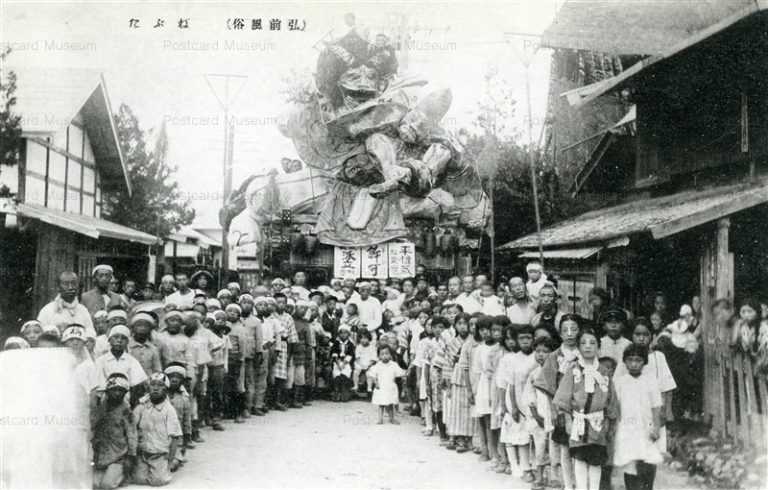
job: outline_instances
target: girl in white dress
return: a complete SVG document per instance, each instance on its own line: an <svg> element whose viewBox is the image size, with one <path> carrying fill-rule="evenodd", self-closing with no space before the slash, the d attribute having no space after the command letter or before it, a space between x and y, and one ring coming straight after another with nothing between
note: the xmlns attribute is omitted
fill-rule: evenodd
<svg viewBox="0 0 768 490"><path fill-rule="evenodd" d="M623 361L626 368L626 374L617 374L614 380L616 394L620 407L620 413L617 423L614 441L613 464L624 472L626 490L652 489L656 471L656 465L664 460L657 444L662 423L661 418L662 400L659 388L654 376L644 370L648 356L646 347L633 343L623 352Z"/></svg>
<svg viewBox="0 0 768 490"><path fill-rule="evenodd" d="M378 349L378 355L379 361L370 368L368 374L372 382L373 390L372 403L379 406L379 417L378 424L383 424L384 411L387 411L391 424L399 424L394 415L394 408L398 401L398 391L396 382L396 378L405 376L406 373L396 362L392 361L393 356L391 348L386 345L381 345Z"/></svg>
<svg viewBox="0 0 768 490"><path fill-rule="evenodd" d="M529 326L524 326L515 332L511 332L517 345L518 351L514 353L502 372L502 364L507 357L502 358L497 373L497 379L505 383L505 402L504 407L506 411L503 417L500 442L504 443L508 458L511 474L530 484L534 479L531 463L529 446L531 435L528 420L532 419L530 407L525 401L524 392L528 376L538 365L535 357L532 353L533 337L533 329ZM501 384L497 383L498 388L502 388Z"/></svg>
<svg viewBox="0 0 768 490"><path fill-rule="evenodd" d="M677 387L664 353L652 348L652 326L643 318L638 318L635 323L632 338L633 343L644 347L649 350L646 363L642 369L643 375L648 375L654 378L661 393L663 407L661 413L661 419L662 425L659 432L659 439L655 442L659 449L663 453L667 452L667 441L665 423L672 420L672 396ZM615 378L628 373L626 364L622 362L617 366L614 376Z"/></svg>

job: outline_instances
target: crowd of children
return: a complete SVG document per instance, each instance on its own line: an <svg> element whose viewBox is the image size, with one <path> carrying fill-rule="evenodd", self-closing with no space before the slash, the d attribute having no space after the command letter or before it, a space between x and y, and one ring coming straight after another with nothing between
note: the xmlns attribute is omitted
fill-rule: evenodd
<svg viewBox="0 0 768 490"><path fill-rule="evenodd" d="M203 430L225 431L224 418L239 423L250 417L310 405L313 397L324 396L337 403L361 397L378 406L378 423L399 423L401 402L408 414L421 418L424 436L435 436L441 446L459 453L474 453L498 472L521 478L536 488L609 489L612 472L622 472L628 490L653 487L656 466L666 450L665 423L673 417L673 392L680 387L664 353L678 344L678 336L692 334L691 324L662 326L652 317L631 319L626 310L605 304L593 319L558 311L556 288L534 264L528 268L528 283L516 277L497 291L483 275L453 278L433 288L425 276L379 283L340 279L310 291L304 287L305 276L298 272L291 282L278 278L243 293L235 282L214 295L189 284L185 274L176 275L177 290L168 289L162 309L144 310L141 301L128 310L120 304L93 313L93 328L75 322L51 326L32 320L22 324L20 337L6 339L5 349L64 346L78 357L77 376L91 401L95 487L112 489L127 481L164 486L185 462L186 452L203 442ZM745 306L734 329L734 343L757 352L763 333L757 307Z"/></svg>

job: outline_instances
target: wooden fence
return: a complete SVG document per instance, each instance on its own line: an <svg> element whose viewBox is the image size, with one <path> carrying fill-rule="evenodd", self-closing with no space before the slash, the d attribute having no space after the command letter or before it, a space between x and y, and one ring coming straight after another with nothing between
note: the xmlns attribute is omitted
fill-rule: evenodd
<svg viewBox="0 0 768 490"><path fill-rule="evenodd" d="M736 438L746 446L764 449L768 435L768 387L765 374L757 373L753 368L753 363L750 356L734 351L725 344L718 343L714 345L705 345L705 359L709 360L705 365L705 409L712 418L712 426L722 434Z"/></svg>

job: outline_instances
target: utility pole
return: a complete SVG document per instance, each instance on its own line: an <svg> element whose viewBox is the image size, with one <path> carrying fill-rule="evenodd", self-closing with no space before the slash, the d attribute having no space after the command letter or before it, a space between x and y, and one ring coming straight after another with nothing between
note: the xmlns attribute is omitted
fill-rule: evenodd
<svg viewBox="0 0 768 490"><path fill-rule="evenodd" d="M245 84L247 76L232 74L205 74L205 80L224 114L223 126L224 130L223 173L223 184L222 207L226 202L232 190L232 166L234 139L234 121L230 121L229 114L230 105ZM229 228L227 224L222 230L222 255L221 272L218 279L219 283L219 288L223 287L226 281L223 277L229 273L229 245L228 240ZM223 97L220 97L212 82L215 78L224 82ZM239 85L236 90L230 91L230 80L239 80ZM231 92L235 93L230 96Z"/></svg>
<svg viewBox="0 0 768 490"><path fill-rule="evenodd" d="M538 193L535 166L535 162L533 152L533 144L532 113L531 104L530 81L530 61L525 63L526 75L526 95L527 101L528 133L529 144L528 153L528 157L531 176L532 187L535 215L537 234L538 247L541 265L544 270L544 260L543 245L541 233L541 223L539 207Z"/></svg>

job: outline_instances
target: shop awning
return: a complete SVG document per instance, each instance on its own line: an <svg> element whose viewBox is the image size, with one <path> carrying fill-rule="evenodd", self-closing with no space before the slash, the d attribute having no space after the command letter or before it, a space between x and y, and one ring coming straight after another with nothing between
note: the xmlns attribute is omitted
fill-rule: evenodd
<svg viewBox="0 0 768 490"><path fill-rule="evenodd" d="M635 201L613 207L597 209L546 228L541 231L542 246L547 249L571 247L608 246L616 239L640 233L649 233L655 239L660 239L761 204L768 203L768 179L753 184L717 187L705 190L681 192L673 195ZM500 246L498 250L526 250L537 249L539 242L537 234L533 233Z"/></svg>
<svg viewBox="0 0 768 490"><path fill-rule="evenodd" d="M602 245L595 247L576 248L559 250L546 250L542 253L545 259L576 260L582 260L593 256L603 249ZM518 258L531 259L537 259L541 257L538 251L528 251L519 255Z"/></svg>
<svg viewBox="0 0 768 490"><path fill-rule="evenodd" d="M19 203L16 209L16 214L21 217L33 219L96 239L103 238L110 238L150 245L157 244L157 238L152 235L102 219L55 210L31 203Z"/></svg>

